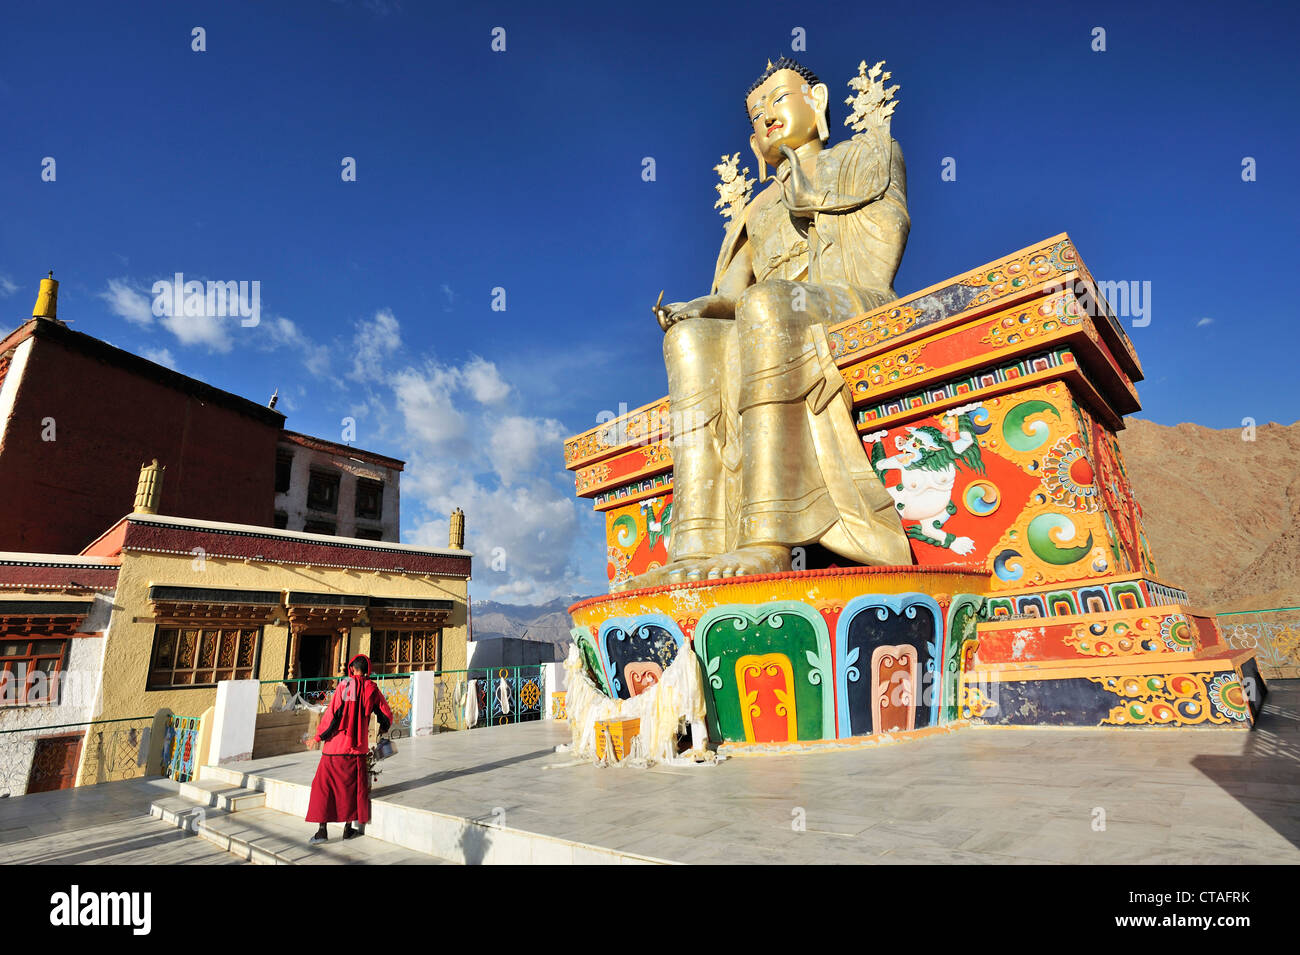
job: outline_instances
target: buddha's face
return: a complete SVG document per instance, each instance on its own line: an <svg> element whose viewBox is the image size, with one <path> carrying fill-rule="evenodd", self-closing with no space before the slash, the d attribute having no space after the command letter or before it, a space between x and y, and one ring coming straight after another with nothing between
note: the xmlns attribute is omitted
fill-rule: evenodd
<svg viewBox="0 0 1300 955"><path fill-rule="evenodd" d="M826 108L828 92L824 84L812 86L794 70L782 69L773 74L748 96L747 105L753 129L751 145L755 153L771 166L777 166L783 159L780 149L783 145L795 149L818 138L817 117Z"/></svg>

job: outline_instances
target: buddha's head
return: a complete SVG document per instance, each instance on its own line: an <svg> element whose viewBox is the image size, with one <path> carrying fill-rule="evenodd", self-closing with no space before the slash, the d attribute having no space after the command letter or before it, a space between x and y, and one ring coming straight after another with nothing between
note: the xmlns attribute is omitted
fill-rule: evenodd
<svg viewBox="0 0 1300 955"><path fill-rule="evenodd" d="M780 149L784 145L793 150L815 140L825 141L829 135L826 114L829 94L828 89L812 71L791 59L782 57L776 64L769 63L768 68L751 87L746 98L747 115L754 131L749 141L760 167L760 179L765 178L765 166L777 166L783 159Z"/></svg>

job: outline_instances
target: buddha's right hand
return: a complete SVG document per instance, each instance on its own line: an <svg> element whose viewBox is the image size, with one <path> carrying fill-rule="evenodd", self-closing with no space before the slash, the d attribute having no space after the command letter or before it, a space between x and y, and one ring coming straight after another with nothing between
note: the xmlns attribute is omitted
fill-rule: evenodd
<svg viewBox="0 0 1300 955"><path fill-rule="evenodd" d="M707 317L716 318L732 317L724 314L727 310L727 302L722 296L708 295L686 302L671 303L666 305L657 305L652 308L661 327L666 332L673 324L686 319Z"/></svg>

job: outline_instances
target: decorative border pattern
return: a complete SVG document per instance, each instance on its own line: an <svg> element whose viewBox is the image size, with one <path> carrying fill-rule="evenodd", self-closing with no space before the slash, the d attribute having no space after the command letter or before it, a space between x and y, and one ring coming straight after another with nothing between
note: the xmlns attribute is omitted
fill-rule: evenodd
<svg viewBox="0 0 1300 955"><path fill-rule="evenodd" d="M396 573L432 574L450 577L469 577L471 572L471 557L424 552L414 549L391 549L354 543L315 541L301 538L232 530L146 522L130 518L123 543L124 550L192 557L192 547L201 546L209 559L232 558L327 567L385 571Z"/></svg>
<svg viewBox="0 0 1300 955"><path fill-rule="evenodd" d="M604 425L568 439L564 444L564 455L566 468L571 469L589 460L628 444L647 444L667 431L669 423L669 400L667 395L654 404L618 417Z"/></svg>
<svg viewBox="0 0 1300 955"><path fill-rule="evenodd" d="M1226 694L1235 698L1241 696L1240 679L1233 672L1228 674L1190 673L1158 674L1142 676L1118 676L1086 677L1090 682L1098 684L1124 701L1121 705L1113 707L1100 724L1116 726L1153 725L1189 726L1207 723L1221 725L1243 721L1245 717L1228 711L1211 697L1209 684L1220 676L1231 678L1215 685L1221 699Z"/></svg>
<svg viewBox="0 0 1300 955"><path fill-rule="evenodd" d="M973 309L982 307L1077 271L1081 263L1072 242L1067 237L1017 255L998 264L983 267L933 291L905 299L833 328L828 334L833 355L837 360L875 346L886 340L932 325Z"/></svg>
<svg viewBox="0 0 1300 955"><path fill-rule="evenodd" d="M1016 362L977 372L971 375L885 401L873 406L857 409L857 422L860 429L880 419L903 412L924 410L927 406L996 385L1055 368L1076 365L1074 354L1069 348L1063 348L1028 357Z"/></svg>
<svg viewBox="0 0 1300 955"><path fill-rule="evenodd" d="M1052 617L1148 608L1186 604L1187 592L1142 578L1109 582L1081 583L1062 587L1045 587L1020 594L989 594L986 607L989 619L1016 617Z"/></svg>
<svg viewBox="0 0 1300 955"><path fill-rule="evenodd" d="M673 474L670 470L641 480L602 492L594 496L593 504L596 509L602 509L606 506L625 501L631 504L637 497L649 494L658 494L672 490Z"/></svg>

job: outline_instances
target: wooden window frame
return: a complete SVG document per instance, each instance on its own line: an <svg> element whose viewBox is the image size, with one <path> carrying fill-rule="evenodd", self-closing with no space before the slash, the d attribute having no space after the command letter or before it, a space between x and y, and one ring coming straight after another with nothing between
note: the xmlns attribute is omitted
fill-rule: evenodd
<svg viewBox="0 0 1300 955"><path fill-rule="evenodd" d="M295 456L294 452L290 450L278 449L276 458L275 493L286 493L292 488L292 467ZM281 472L282 466L285 472L282 487Z"/></svg>
<svg viewBox="0 0 1300 955"><path fill-rule="evenodd" d="M340 471L331 471L320 468L310 468L309 473L306 500L306 505L309 510L338 515L342 476ZM312 486L315 481L332 482L332 500L327 504L313 503Z"/></svg>
<svg viewBox="0 0 1300 955"><path fill-rule="evenodd" d="M0 636L0 645L11 644L26 644L26 654L0 655L0 673L7 674L14 673L18 664L25 664L23 682L18 686L16 677L0 676L0 707L45 706L57 705L62 674L66 672L70 646L70 638L45 635L25 635L20 637ZM34 675L41 671L47 675L45 698L31 699L30 693ZM33 646L40 643L57 643L61 646L56 654L52 652L36 653ZM42 665L53 662L53 668Z"/></svg>
<svg viewBox="0 0 1300 955"><path fill-rule="evenodd" d="M377 521L382 520L383 508L383 499L385 487L384 482L365 478L358 478L356 485L356 490L354 506L354 516L359 519ZM369 495L373 495L375 506L373 510L363 508L363 503Z"/></svg>
<svg viewBox="0 0 1300 955"><path fill-rule="evenodd" d="M371 660L373 672L377 675L426 671L438 672L441 668L443 647L443 628L419 627L385 627L371 630ZM426 635L431 637L433 659L415 660L414 641ZM397 653L389 653L390 641L397 641Z"/></svg>
<svg viewBox="0 0 1300 955"><path fill-rule="evenodd" d="M222 621L185 621L161 621L155 625L146 675L146 692L215 687L221 680L240 679L256 679L260 669L260 657L264 641L264 625ZM232 631L236 635L234 664L224 667L219 665L222 643ZM191 666L183 667L176 666L183 645L182 634L186 631L193 631L197 633L189 659ZM246 634L251 634L253 645L251 665L238 666L239 648ZM173 635L170 655L173 666L159 667L160 642L168 633ZM208 633L217 633L211 666L199 666L201 656ZM177 682L177 674L187 674L192 682ZM206 676L211 679L200 681L200 676ZM160 673L165 676L166 682L159 679Z"/></svg>

